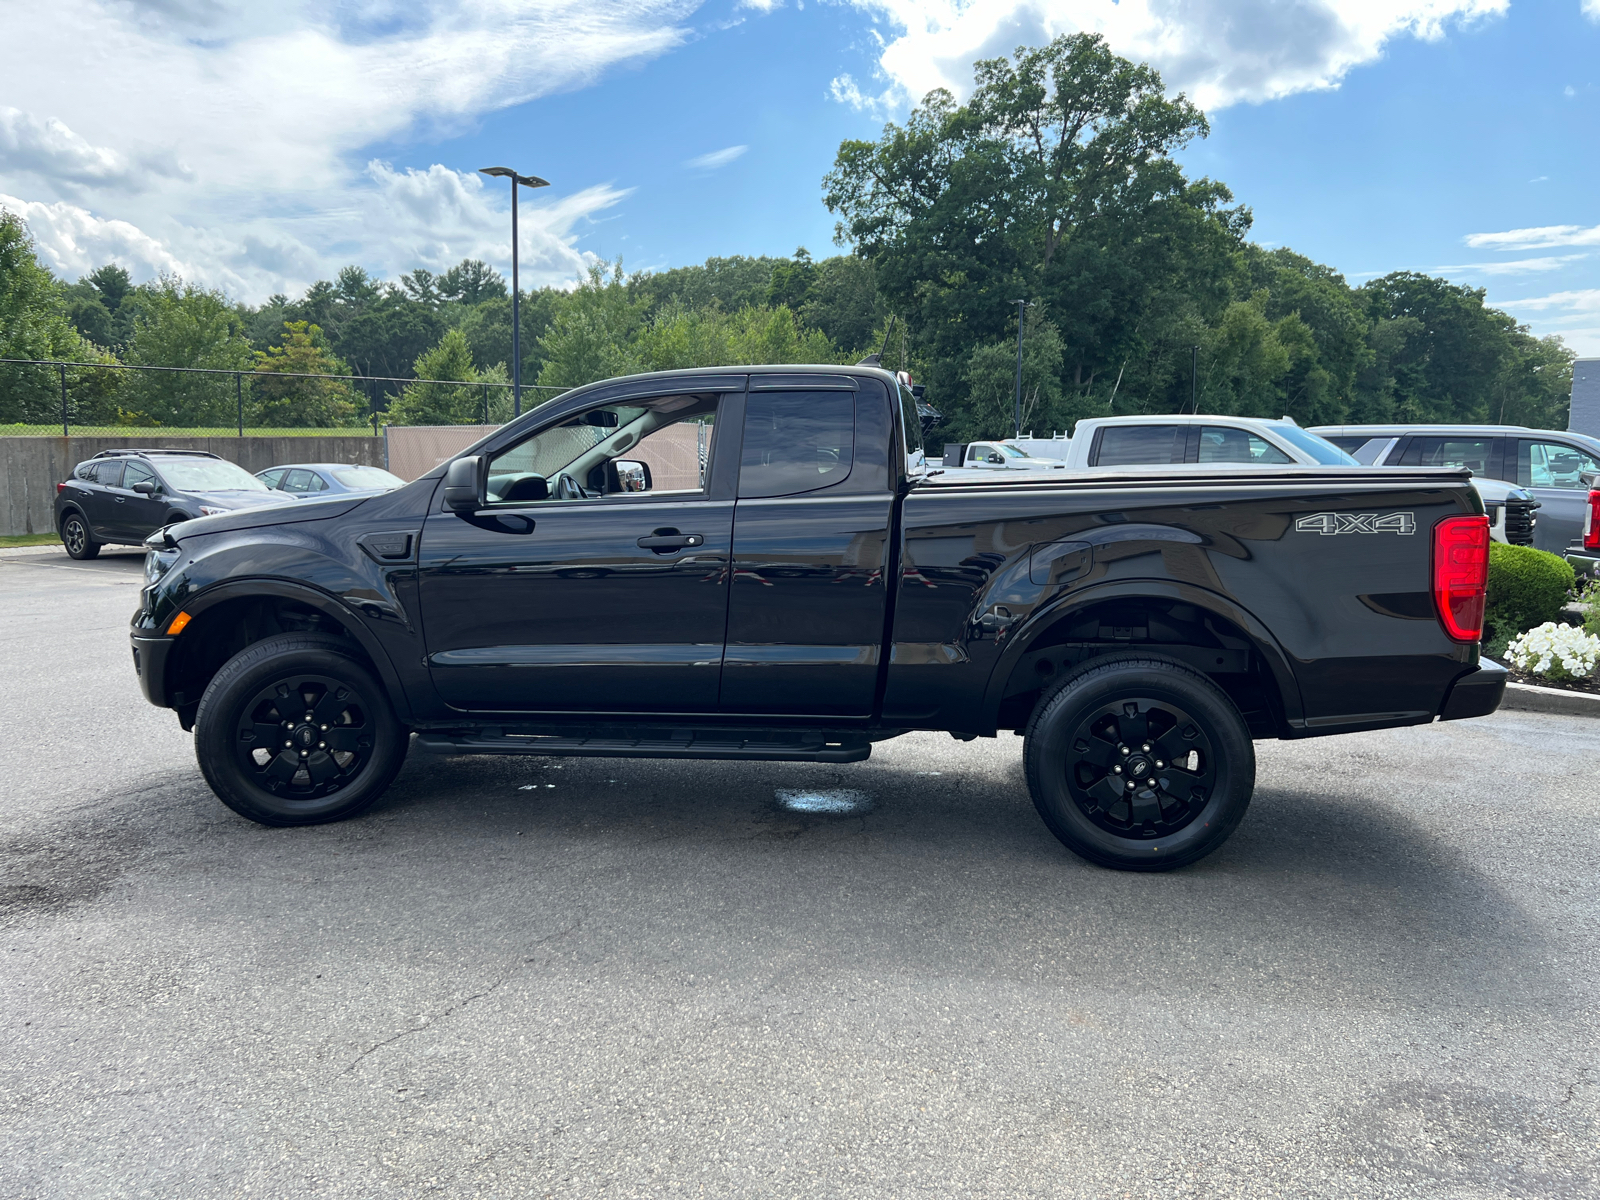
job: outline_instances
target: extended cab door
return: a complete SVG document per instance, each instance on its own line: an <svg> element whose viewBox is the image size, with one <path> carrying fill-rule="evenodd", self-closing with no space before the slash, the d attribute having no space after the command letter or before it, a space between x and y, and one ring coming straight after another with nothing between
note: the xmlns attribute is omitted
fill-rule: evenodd
<svg viewBox="0 0 1600 1200"><path fill-rule="evenodd" d="M429 671L441 696L456 709L544 713L715 714L726 620L734 471L720 437L730 417L736 432L740 396L711 389L744 387L743 375L706 377L707 389L633 398L563 413L488 458L488 502L476 513L459 514L436 504L422 528L419 561L422 618Z"/></svg>
<svg viewBox="0 0 1600 1200"><path fill-rule="evenodd" d="M733 541L734 558L720 708L727 713L867 717L873 711L883 635L893 502L889 448L895 435L888 391L878 379L822 375L753 375L746 405Z"/></svg>

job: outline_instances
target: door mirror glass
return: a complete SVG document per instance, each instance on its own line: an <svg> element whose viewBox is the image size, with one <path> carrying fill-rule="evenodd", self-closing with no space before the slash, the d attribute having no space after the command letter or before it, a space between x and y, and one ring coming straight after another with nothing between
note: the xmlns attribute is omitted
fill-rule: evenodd
<svg viewBox="0 0 1600 1200"><path fill-rule="evenodd" d="M997 452L993 452L988 456L987 460L990 464L1003 465L1005 460L1002 455Z"/></svg>
<svg viewBox="0 0 1600 1200"><path fill-rule="evenodd" d="M639 492L651 490L652 482L650 467L645 462L617 459L608 464L610 472L614 473L614 479L608 480L607 492Z"/></svg>
<svg viewBox="0 0 1600 1200"><path fill-rule="evenodd" d="M484 506L485 494L483 471L484 460L480 455L453 460L447 469L444 486L444 505L454 512L472 513Z"/></svg>
<svg viewBox="0 0 1600 1200"><path fill-rule="evenodd" d="M147 480L142 480L132 484L132 490L137 493L147 496L153 496L157 494L158 489L156 484Z"/></svg>

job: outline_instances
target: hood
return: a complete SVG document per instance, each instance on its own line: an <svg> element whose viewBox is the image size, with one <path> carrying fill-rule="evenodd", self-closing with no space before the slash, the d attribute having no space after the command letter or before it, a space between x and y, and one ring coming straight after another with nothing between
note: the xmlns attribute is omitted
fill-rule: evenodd
<svg viewBox="0 0 1600 1200"><path fill-rule="evenodd" d="M291 498L280 492L268 491L227 490L214 492L192 492L186 493L204 506L231 509L244 509L283 503Z"/></svg>
<svg viewBox="0 0 1600 1200"><path fill-rule="evenodd" d="M269 493L278 498L239 507L233 511L215 516L204 517L167 526L164 532L171 541L180 543L192 537L283 525L295 524L341 516L370 499L371 495L345 496L299 503L285 493ZM254 493L232 493L227 495L258 495Z"/></svg>

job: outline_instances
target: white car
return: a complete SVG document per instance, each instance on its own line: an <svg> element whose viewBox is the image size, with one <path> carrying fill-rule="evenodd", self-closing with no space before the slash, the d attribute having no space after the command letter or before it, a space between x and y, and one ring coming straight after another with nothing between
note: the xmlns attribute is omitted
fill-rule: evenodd
<svg viewBox="0 0 1600 1200"><path fill-rule="evenodd" d="M946 470L961 469L986 472L1011 471L1065 470L1066 463L1057 459L1033 457L1006 440L966 443L946 443L943 464Z"/></svg>
<svg viewBox="0 0 1600 1200"><path fill-rule="evenodd" d="M1166 464L1233 464L1263 466L1362 466L1357 459L1327 439L1302 428L1290 418L1271 419L1231 416L1163 414L1081 419L1066 444L1065 466L1073 471ZM1538 502L1527 490L1501 480L1475 475L1472 481L1490 518L1493 539L1523 545L1533 544Z"/></svg>

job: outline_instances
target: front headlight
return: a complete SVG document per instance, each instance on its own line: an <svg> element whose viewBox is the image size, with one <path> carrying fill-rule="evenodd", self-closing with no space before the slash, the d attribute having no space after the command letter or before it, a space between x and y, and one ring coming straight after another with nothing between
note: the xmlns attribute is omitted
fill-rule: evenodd
<svg viewBox="0 0 1600 1200"><path fill-rule="evenodd" d="M151 549L147 551L144 573L147 585L153 585L159 581L176 562L179 556L179 551L175 549Z"/></svg>
<svg viewBox="0 0 1600 1200"><path fill-rule="evenodd" d="M220 507L207 506L201 505L200 512L202 516L220 515L229 511L228 509Z"/></svg>

